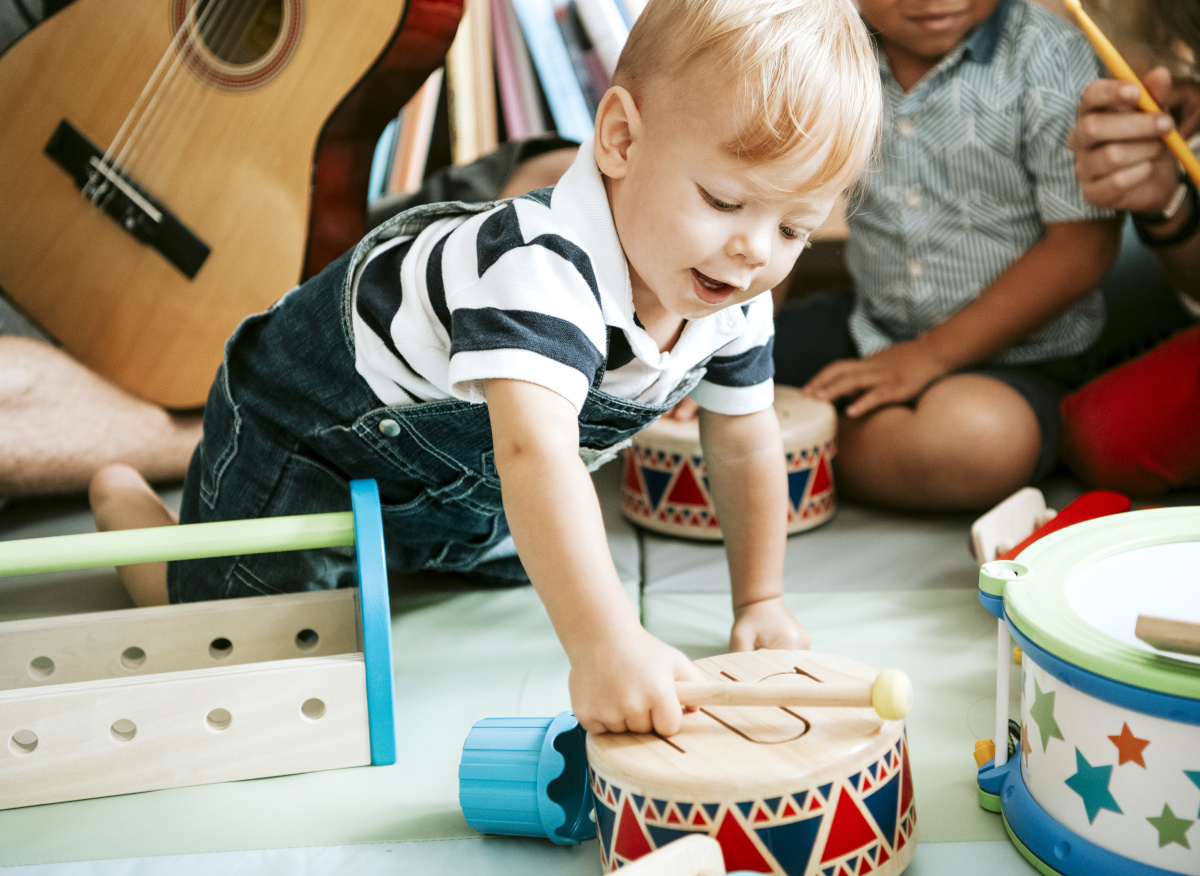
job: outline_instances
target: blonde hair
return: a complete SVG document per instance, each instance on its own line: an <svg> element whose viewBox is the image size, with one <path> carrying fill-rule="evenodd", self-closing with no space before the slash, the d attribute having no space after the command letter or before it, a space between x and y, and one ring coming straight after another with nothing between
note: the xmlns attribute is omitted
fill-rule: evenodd
<svg viewBox="0 0 1200 876"><path fill-rule="evenodd" d="M827 156L812 181L815 187L845 188L865 169L878 144L881 107L879 68L868 33L850 0L650 0L633 26L614 73L614 82L637 96L661 76L683 81L702 60L707 67L725 72L739 90L748 121L729 148L732 153L756 162L769 162L802 149L815 152L828 146Z"/></svg>

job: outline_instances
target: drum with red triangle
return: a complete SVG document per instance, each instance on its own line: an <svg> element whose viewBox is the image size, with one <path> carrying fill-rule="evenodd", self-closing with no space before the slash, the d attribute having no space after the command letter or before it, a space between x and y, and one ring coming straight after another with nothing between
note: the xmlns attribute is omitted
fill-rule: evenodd
<svg viewBox="0 0 1200 876"><path fill-rule="evenodd" d="M682 732L667 739L654 735L622 734L588 735L587 756L603 864L610 872L672 841L700 832L719 841L727 869L793 876L896 876L908 866L917 840L915 800L903 721L885 721L872 708L769 706L742 707L708 706L684 716ZM871 668L848 658L806 651L754 651L703 659L696 664L715 680L757 682L776 677L808 677L816 683L871 680L877 675Z"/></svg>
<svg viewBox="0 0 1200 876"><path fill-rule="evenodd" d="M621 494L623 514L637 525L666 534L714 541L723 538L709 490L697 419L684 421L662 418L635 436L632 445L625 451ZM836 453L836 413L830 404L809 398L796 388L776 385L774 406L784 439L789 502L787 512L789 534L805 531L828 520L837 508L831 464Z"/></svg>

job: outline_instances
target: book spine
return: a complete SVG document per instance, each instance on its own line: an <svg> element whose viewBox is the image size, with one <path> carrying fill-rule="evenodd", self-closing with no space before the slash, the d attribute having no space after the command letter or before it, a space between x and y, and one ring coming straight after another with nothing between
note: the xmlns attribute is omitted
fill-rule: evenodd
<svg viewBox="0 0 1200 876"><path fill-rule="evenodd" d="M551 0L514 0L514 5L525 39L559 134L565 138L580 142L592 136L594 123L557 24Z"/></svg>

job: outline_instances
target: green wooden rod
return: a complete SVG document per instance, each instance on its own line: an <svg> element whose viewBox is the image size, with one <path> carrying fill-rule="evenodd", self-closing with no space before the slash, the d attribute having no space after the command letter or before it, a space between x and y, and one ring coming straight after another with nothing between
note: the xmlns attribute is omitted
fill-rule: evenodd
<svg viewBox="0 0 1200 876"><path fill-rule="evenodd" d="M351 545L355 543L353 512L330 513L205 523L60 536L0 542L0 576L6 576L93 567Z"/></svg>

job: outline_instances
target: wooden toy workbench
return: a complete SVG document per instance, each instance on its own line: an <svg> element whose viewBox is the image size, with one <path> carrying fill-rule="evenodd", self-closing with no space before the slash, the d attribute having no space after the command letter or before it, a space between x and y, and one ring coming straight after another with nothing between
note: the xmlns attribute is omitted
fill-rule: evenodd
<svg viewBox="0 0 1200 876"><path fill-rule="evenodd" d="M55 537L6 543L0 551L0 575L210 556L356 545L359 589L305 592L14 621L0 625L0 809L164 788L396 761L389 604L378 491L373 480L351 483L352 512L310 515Z"/></svg>

